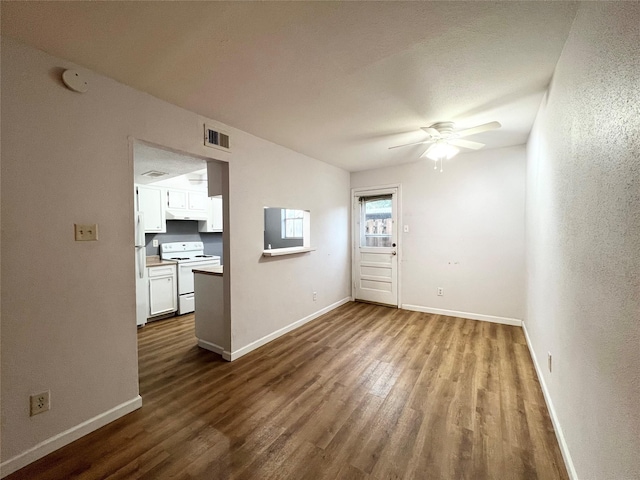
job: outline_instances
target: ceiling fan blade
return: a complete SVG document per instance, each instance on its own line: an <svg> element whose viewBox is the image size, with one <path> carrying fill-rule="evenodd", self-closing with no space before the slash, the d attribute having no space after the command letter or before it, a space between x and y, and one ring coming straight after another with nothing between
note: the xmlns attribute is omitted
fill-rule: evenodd
<svg viewBox="0 0 640 480"><path fill-rule="evenodd" d="M430 127L421 127L421 129L433 137L438 136L440 133L437 129Z"/></svg>
<svg viewBox="0 0 640 480"><path fill-rule="evenodd" d="M468 136L499 128L502 127L500 123L496 121L480 125L467 129L459 131L454 134L456 138L464 137Z"/></svg>
<svg viewBox="0 0 640 480"><path fill-rule="evenodd" d="M452 145L468 149L477 150L484 148L485 144L478 142L471 141L459 139L450 139L446 142Z"/></svg>
<svg viewBox="0 0 640 480"><path fill-rule="evenodd" d="M389 147L387 148L392 149L403 147L417 145L423 144L432 143L435 141L431 139L429 139L424 141L407 144L400 145Z"/></svg>

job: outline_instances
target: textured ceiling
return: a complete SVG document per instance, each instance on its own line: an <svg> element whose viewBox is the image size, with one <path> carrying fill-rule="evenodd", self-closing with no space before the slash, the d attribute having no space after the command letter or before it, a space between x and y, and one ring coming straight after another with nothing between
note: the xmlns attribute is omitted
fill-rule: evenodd
<svg viewBox="0 0 640 480"><path fill-rule="evenodd" d="M504 128L469 138L493 148L524 143L571 26L578 5L573 2L127 2L2 2L2 33L53 54L72 61L175 104L308 155L353 171L417 161L425 146L388 150L389 146L423 140L426 135L418 128L439 121L455 121L460 128L497 120Z"/></svg>
<svg viewBox="0 0 640 480"><path fill-rule="evenodd" d="M134 145L134 182L140 184L146 185L173 178L186 174L193 173L198 173L192 177L195 179L206 179L206 161L203 159L180 154L167 150L152 147L145 144L136 142ZM146 176L143 174L152 171L158 171L166 174L159 177L152 177Z"/></svg>

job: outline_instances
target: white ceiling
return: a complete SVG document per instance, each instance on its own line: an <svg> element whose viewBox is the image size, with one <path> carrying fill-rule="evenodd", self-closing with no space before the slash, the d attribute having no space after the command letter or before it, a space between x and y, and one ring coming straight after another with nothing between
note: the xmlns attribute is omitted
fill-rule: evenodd
<svg viewBox="0 0 640 480"><path fill-rule="evenodd" d="M2 33L82 65L175 104L318 159L354 171L415 161L425 149L424 145L388 150L390 146L422 140L427 135L418 128L440 121L455 121L460 129L496 120L504 127L469 138L493 148L524 144L577 10L577 2L138 2L2 2Z"/></svg>
<svg viewBox="0 0 640 480"><path fill-rule="evenodd" d="M146 185L156 183L186 174L194 174L190 177L194 180L207 180L206 160L176 153L171 151L153 147L145 144L136 142L134 145L134 183ZM144 174L151 171L161 172L165 174L159 177L145 176Z"/></svg>

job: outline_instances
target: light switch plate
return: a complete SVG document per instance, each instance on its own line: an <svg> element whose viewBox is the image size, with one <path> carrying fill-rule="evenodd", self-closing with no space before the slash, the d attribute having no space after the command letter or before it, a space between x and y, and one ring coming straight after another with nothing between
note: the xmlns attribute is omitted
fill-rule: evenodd
<svg viewBox="0 0 640 480"><path fill-rule="evenodd" d="M98 235L97 224L74 224L75 230L75 241L98 241Z"/></svg>

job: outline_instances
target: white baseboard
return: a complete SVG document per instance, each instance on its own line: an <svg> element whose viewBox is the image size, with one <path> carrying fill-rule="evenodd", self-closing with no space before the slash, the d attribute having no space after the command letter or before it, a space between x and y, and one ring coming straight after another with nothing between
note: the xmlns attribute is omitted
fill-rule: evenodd
<svg viewBox="0 0 640 480"><path fill-rule="evenodd" d="M573 462L559 421L555 411L551 397L542 374L542 370L538 361L534 350L524 321L522 326L527 345L534 365L543 394L547 408L549 412L554 429L570 480L578 480L577 473Z"/></svg>
<svg viewBox="0 0 640 480"><path fill-rule="evenodd" d="M142 406L142 399L139 395L134 398L73 427L44 441L4 462L0 463L0 478L3 478L37 460L66 445L139 408Z"/></svg>
<svg viewBox="0 0 640 480"><path fill-rule="evenodd" d="M224 347L218 345L214 343L199 339L197 341L198 346L202 348L213 352L221 355L224 359L230 361L231 355L229 351L224 350Z"/></svg>
<svg viewBox="0 0 640 480"><path fill-rule="evenodd" d="M515 326L522 326L522 320L513 318L502 317L464 312L439 309L407 304L402 304L401 307L403 309L415 311L462 318L476 320L484 321Z"/></svg>
<svg viewBox="0 0 640 480"><path fill-rule="evenodd" d="M326 307L310 315L292 323L287 326L273 332L243 347L230 353L228 360L233 361L242 356L291 331L297 328L342 305L351 301L350 297L347 297Z"/></svg>

